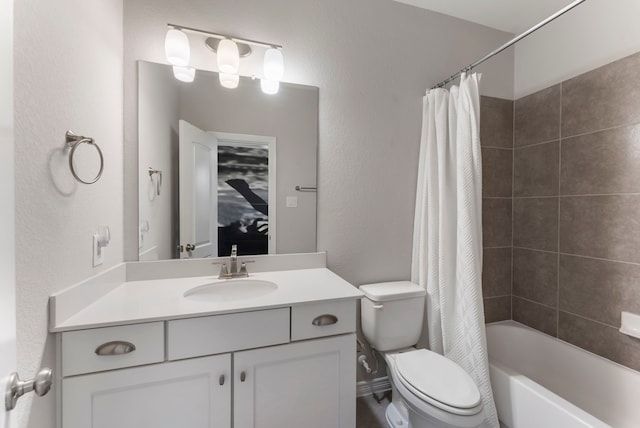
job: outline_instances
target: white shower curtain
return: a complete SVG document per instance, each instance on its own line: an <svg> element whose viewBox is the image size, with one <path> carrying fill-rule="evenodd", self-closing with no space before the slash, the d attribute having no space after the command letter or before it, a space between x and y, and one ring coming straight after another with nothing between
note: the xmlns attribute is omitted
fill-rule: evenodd
<svg viewBox="0 0 640 428"><path fill-rule="evenodd" d="M462 74L460 87L452 87L450 91L441 88L428 91L423 101L423 119L415 213L412 265L412 281L425 287L427 294L427 324L430 349L444 355L465 369L474 380L481 394L484 407L486 427L499 427L489 376L481 282L482 264L482 169L479 130L479 76Z"/></svg>

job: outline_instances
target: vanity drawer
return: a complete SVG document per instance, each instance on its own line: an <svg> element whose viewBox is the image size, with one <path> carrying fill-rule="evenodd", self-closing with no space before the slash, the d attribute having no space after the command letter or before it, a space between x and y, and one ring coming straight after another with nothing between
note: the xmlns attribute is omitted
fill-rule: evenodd
<svg viewBox="0 0 640 428"><path fill-rule="evenodd" d="M290 341L290 309L286 308L276 309L176 320L168 322L167 338L168 344L168 360L174 360L222 353L286 343Z"/></svg>
<svg viewBox="0 0 640 428"><path fill-rule="evenodd" d="M291 335L291 340L293 341L332 335L354 332L356 327L356 300L348 300L346 301L316 303L297 306L292 307L291 324L292 324Z"/></svg>
<svg viewBox="0 0 640 428"><path fill-rule="evenodd" d="M62 377L160 362L164 361L164 322L159 322L83 330L62 333Z"/></svg>

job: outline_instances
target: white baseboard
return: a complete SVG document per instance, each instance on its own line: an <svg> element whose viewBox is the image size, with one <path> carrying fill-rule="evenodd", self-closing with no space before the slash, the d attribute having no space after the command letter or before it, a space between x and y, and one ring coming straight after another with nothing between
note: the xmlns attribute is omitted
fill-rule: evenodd
<svg viewBox="0 0 640 428"><path fill-rule="evenodd" d="M370 381L361 381L357 382L356 396L361 397L370 395L374 393L382 393L386 391L391 390L391 384L387 376L384 377L376 378Z"/></svg>

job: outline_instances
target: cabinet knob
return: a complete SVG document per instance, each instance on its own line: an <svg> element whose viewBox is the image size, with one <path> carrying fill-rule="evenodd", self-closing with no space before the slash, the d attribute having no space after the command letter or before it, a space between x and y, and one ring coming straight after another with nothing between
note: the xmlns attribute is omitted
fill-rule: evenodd
<svg viewBox="0 0 640 428"><path fill-rule="evenodd" d="M111 341L113 342L108 342L101 345L96 348L95 353L100 356L111 356L122 355L130 353L136 350L135 345L129 342L123 341Z"/></svg>
<svg viewBox="0 0 640 428"><path fill-rule="evenodd" d="M242 383L243 382L246 380L246 375L245 371L242 371L240 375L240 379Z"/></svg>
<svg viewBox="0 0 640 428"><path fill-rule="evenodd" d="M313 319L312 324L315 326L322 326L335 324L338 322L338 318L334 315L328 314L322 314L324 315L320 315Z"/></svg>
<svg viewBox="0 0 640 428"><path fill-rule="evenodd" d="M225 381L225 377L224 375L220 375L219 380L219 385L224 385Z"/></svg>

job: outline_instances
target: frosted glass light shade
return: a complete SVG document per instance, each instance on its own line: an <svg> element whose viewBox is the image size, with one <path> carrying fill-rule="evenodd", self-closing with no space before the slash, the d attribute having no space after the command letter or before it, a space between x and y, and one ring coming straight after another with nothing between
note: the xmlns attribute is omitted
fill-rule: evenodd
<svg viewBox="0 0 640 428"><path fill-rule="evenodd" d="M173 70L174 76L177 80L188 83L193 82L195 75L195 68L191 67L185 67L173 66Z"/></svg>
<svg viewBox="0 0 640 428"><path fill-rule="evenodd" d="M284 73L283 55L279 49L271 48L265 51L263 68L264 74L264 78L268 80L275 81L281 81Z"/></svg>
<svg viewBox="0 0 640 428"><path fill-rule="evenodd" d="M277 80L268 80L263 78L262 80L261 78L261 88L264 93L270 95L277 94L279 90L279 83L281 83Z"/></svg>
<svg viewBox="0 0 640 428"><path fill-rule="evenodd" d="M223 39L218 43L217 54L217 63L219 72L229 74L237 74L239 69L239 52L237 44L233 41L229 39Z"/></svg>
<svg viewBox="0 0 640 428"><path fill-rule="evenodd" d="M221 86L226 87L224 88L234 89L238 87L239 81L239 75L235 74L219 73L219 79Z"/></svg>
<svg viewBox="0 0 640 428"><path fill-rule="evenodd" d="M183 67L189 65L190 55L190 47L187 35L182 31L175 29L169 29L166 35L165 42L165 52L167 60L170 64Z"/></svg>

